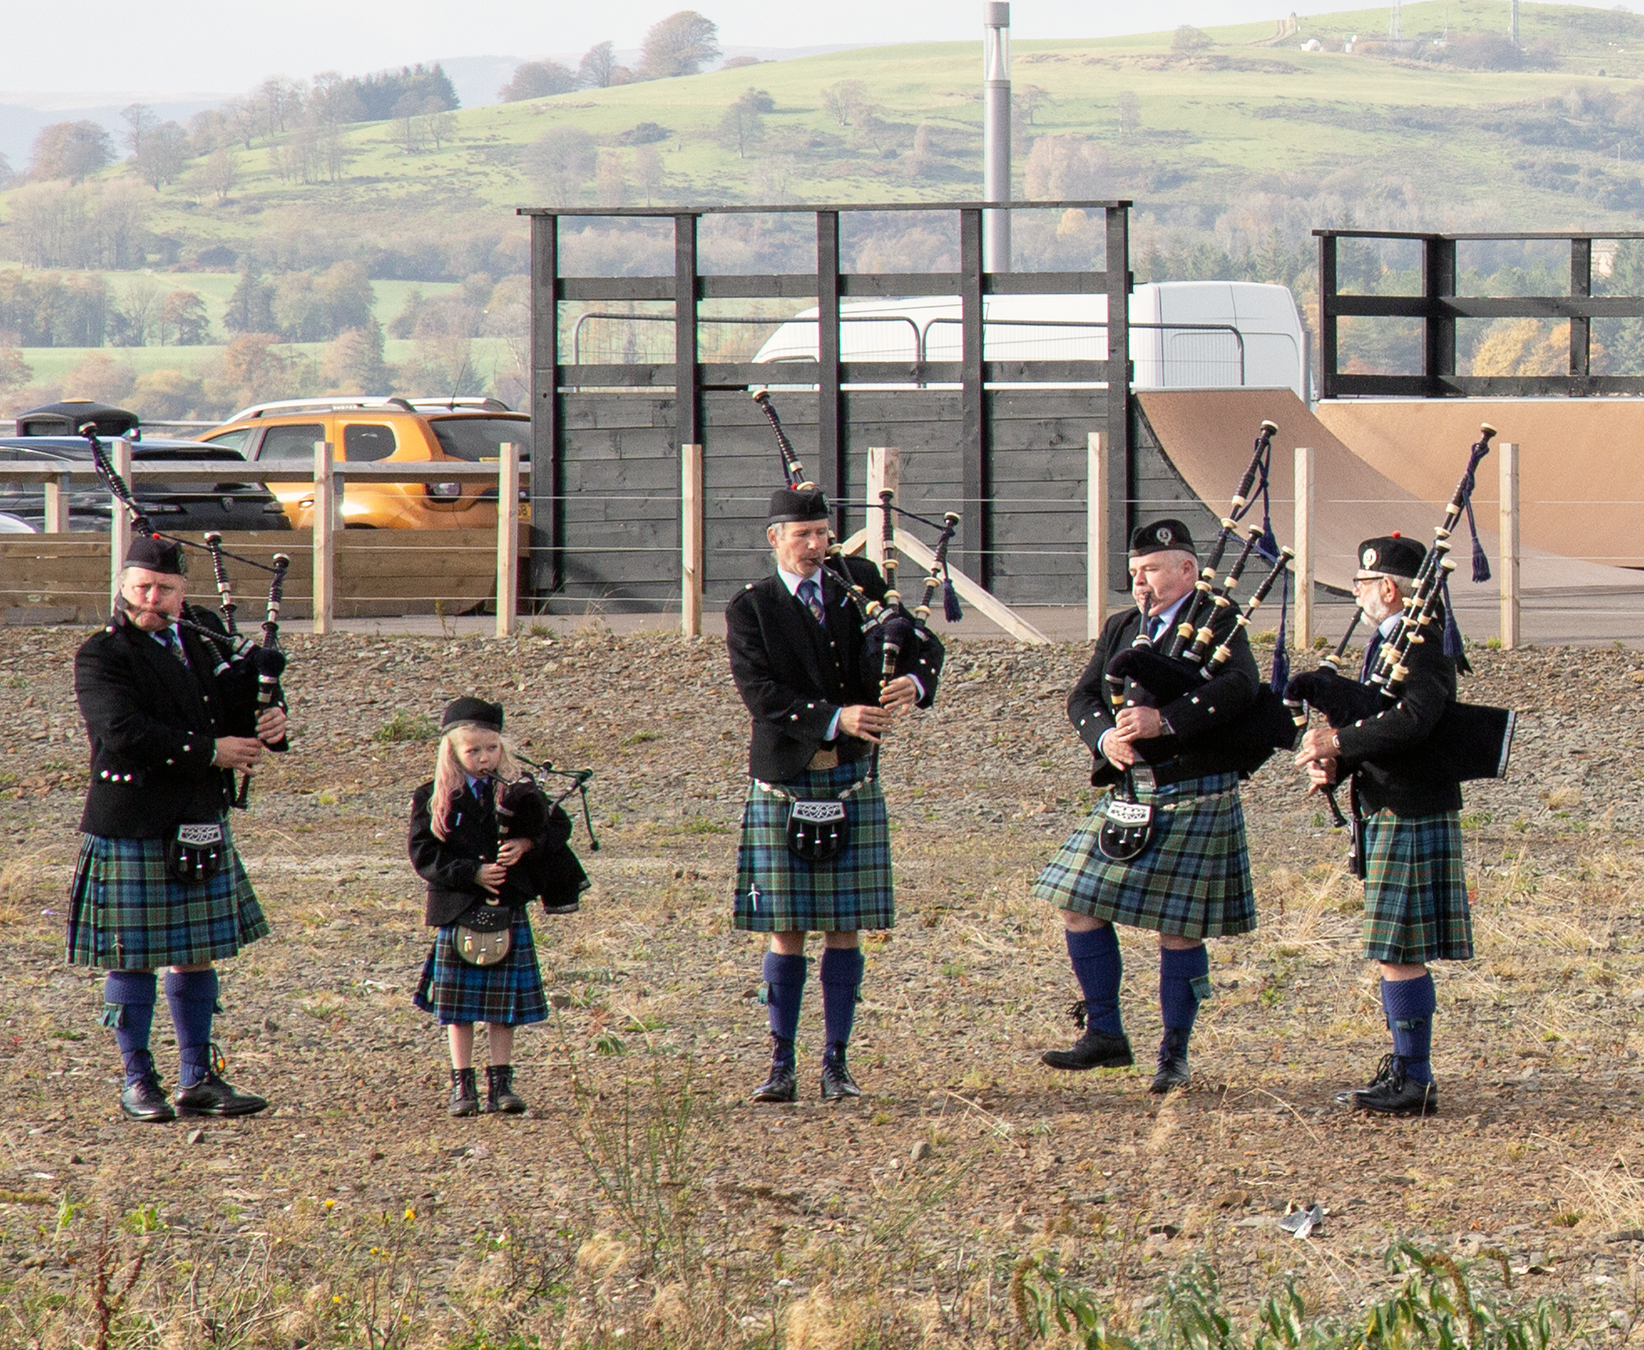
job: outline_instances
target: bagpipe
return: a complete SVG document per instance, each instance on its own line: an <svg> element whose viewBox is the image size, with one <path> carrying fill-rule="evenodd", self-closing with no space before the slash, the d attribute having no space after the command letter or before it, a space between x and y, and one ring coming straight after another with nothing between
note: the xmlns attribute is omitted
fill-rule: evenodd
<svg viewBox="0 0 1644 1350"><path fill-rule="evenodd" d="M231 707L253 711L230 716L224 730L230 735L254 737L261 712L274 705L284 706L285 698L280 681L288 659L279 644L279 616L285 579L292 560L284 553L275 553L269 564L224 550L219 532L205 532L202 543L158 531L106 454L94 422L87 422L77 429L90 445L94 466L101 482L128 512L133 530L153 539L207 552L211 559L222 619L222 629L193 621L183 614L175 622L201 636L218 659L213 674L220 684L243 695L229 700ZM260 644L238 630L231 581L224 561L229 558L271 575ZM247 809L251 775L245 773L231 803L238 809Z"/></svg>
<svg viewBox="0 0 1644 1350"><path fill-rule="evenodd" d="M928 627L936 592L942 592L944 618L951 624L964 618L948 572L947 555L962 516L948 511L940 524L895 505L893 491L886 489L879 494L886 591L883 600L873 599L850 571L841 545L832 537L822 567L848 591L864 636L863 677L882 687L914 670L929 643L941 647L941 641ZM899 560L895 542L896 518L912 519L939 531L919 603L909 609L896 585ZM814 491L818 485L808 480L766 389L752 395L771 425L782 460L787 486L798 491Z"/></svg>
<svg viewBox="0 0 1644 1350"><path fill-rule="evenodd" d="M1112 656L1104 673L1115 708L1146 706L1160 708L1214 680L1232 656L1234 643L1282 580L1283 601L1271 681L1260 685L1255 706L1235 725L1218 733L1218 743L1234 753L1243 772L1253 772L1278 749L1293 747L1296 731L1278 693L1288 674L1284 635L1292 549L1279 546L1272 533L1267 502L1272 438L1279 428L1269 420L1260 424L1252 457L1174 629L1167 647L1150 639L1145 621L1132 646ZM1263 503L1263 525L1247 527L1240 552L1218 584L1217 577L1227 550L1258 495ZM1248 602L1241 607L1234 595L1254 557L1270 565ZM1145 758L1176 753L1167 742L1154 749L1146 741L1136 743Z"/></svg>
<svg viewBox="0 0 1644 1350"><path fill-rule="evenodd" d="M1362 612L1357 610L1337 649L1314 671L1298 675L1286 685L1285 701L1297 730L1306 729L1310 707L1318 709L1335 729L1378 715L1399 703L1413 649L1437 639L1462 673L1468 672L1449 600L1448 582L1457 565L1451 557L1451 537L1459 517L1466 513L1472 531L1474 582L1489 580L1489 569L1477 531L1471 500L1477 467L1488 451L1495 429L1484 424L1429 549L1404 599L1398 629L1381 647L1365 682L1341 676L1340 668ZM1377 761L1384 768L1407 768L1431 780L1458 782L1505 776L1517 717L1511 710L1451 701L1426 741L1401 753L1396 763Z"/></svg>

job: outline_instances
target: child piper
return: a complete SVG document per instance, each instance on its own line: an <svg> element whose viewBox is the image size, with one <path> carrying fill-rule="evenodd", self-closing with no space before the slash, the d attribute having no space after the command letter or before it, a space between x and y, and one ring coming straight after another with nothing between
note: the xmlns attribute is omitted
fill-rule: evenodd
<svg viewBox="0 0 1644 1350"><path fill-rule="evenodd" d="M464 696L445 707L434 778L418 787L413 796L408 849L415 870L428 884L425 922L437 930L414 999L416 1006L435 1015L447 1029L451 1062L450 1116L463 1117L485 1112L521 1113L527 1104L513 1086L513 1028L546 1019L547 1009L527 908L539 896L548 914L574 912L588 878L567 843L573 824L520 767L502 736L504 713L502 705ZM489 1055L487 1096L482 1108L474 1068L474 1023L486 1023Z"/></svg>

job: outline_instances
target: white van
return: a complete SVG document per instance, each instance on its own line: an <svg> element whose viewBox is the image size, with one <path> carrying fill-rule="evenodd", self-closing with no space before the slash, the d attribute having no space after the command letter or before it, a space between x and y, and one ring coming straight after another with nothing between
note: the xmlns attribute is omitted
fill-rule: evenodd
<svg viewBox="0 0 1644 1350"><path fill-rule="evenodd" d="M1307 399L1307 342L1294 298L1286 287L1259 283L1195 281L1145 284L1134 289L1130 309L1133 387L1139 390L1256 387L1285 387ZM990 360L1096 360L1106 358L1106 295L1000 295L984 297L984 358ZM957 361L962 354L960 307L957 297L841 301L841 360L870 362ZM757 363L817 360L817 308L812 306L781 325L753 358Z"/></svg>

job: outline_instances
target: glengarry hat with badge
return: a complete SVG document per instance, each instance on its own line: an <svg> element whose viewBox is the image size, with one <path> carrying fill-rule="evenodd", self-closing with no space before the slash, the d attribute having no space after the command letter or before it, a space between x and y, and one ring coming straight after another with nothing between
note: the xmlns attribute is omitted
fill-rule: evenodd
<svg viewBox="0 0 1644 1350"><path fill-rule="evenodd" d="M1418 574L1426 555L1426 549L1419 541L1405 537L1396 532L1392 535L1371 538L1362 542L1358 551L1359 570L1356 580L1368 580L1383 576L1406 580L1414 579Z"/></svg>
<svg viewBox="0 0 1644 1350"><path fill-rule="evenodd" d="M831 519L826 496L820 489L808 486L779 488L771 494L768 511L767 524L808 522Z"/></svg>
<svg viewBox="0 0 1644 1350"><path fill-rule="evenodd" d="M1141 526L1131 534L1128 556L1135 558L1162 551L1181 551L1196 555L1196 549L1187 526L1179 520L1166 518Z"/></svg>
<svg viewBox="0 0 1644 1350"><path fill-rule="evenodd" d="M134 534L128 547L121 566L139 568L161 574L181 576L185 575L182 545L142 534Z"/></svg>

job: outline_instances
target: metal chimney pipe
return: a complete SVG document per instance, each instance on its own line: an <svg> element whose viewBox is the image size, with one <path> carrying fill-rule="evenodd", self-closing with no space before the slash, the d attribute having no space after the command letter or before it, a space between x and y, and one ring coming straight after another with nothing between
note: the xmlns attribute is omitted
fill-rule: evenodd
<svg viewBox="0 0 1644 1350"><path fill-rule="evenodd" d="M984 37L984 202L1008 202L1011 198L1011 91L1009 61L1010 4L1001 0L985 0L983 7ZM986 211L984 218L984 267L990 272L1008 272L1011 268L1011 231L1009 211Z"/></svg>

